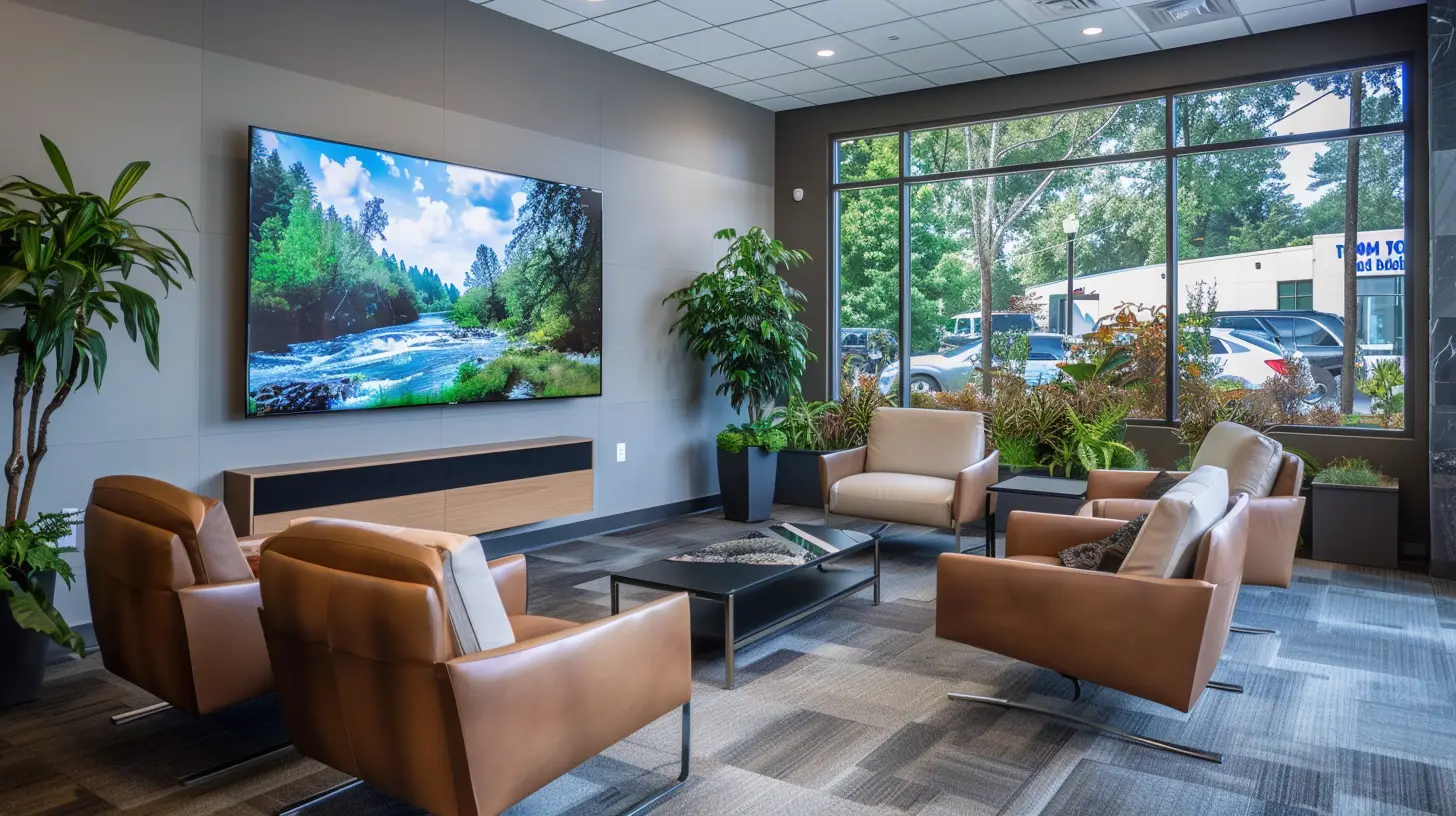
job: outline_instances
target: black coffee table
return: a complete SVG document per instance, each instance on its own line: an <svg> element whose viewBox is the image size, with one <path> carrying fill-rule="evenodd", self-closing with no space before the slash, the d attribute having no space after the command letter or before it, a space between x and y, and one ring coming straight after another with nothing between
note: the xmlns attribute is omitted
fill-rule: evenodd
<svg viewBox="0 0 1456 816"><path fill-rule="evenodd" d="M995 558L995 546L996 516L992 500L992 494L999 493L1013 495L1080 500L1085 499L1088 484L1085 480L1057 477L1033 475L1017 475L988 487L986 501L986 556Z"/></svg>
<svg viewBox="0 0 1456 816"><path fill-rule="evenodd" d="M686 591L691 597L693 636L723 642L727 688L734 688L735 651L797 622L868 587L873 587L873 604L880 603L880 563L878 537L814 524L795 524L797 528L828 543L839 550L799 565L687 562L664 559L611 575L611 612L619 613L619 586L623 584L671 592ZM847 555L873 547L873 569L835 567L832 563Z"/></svg>

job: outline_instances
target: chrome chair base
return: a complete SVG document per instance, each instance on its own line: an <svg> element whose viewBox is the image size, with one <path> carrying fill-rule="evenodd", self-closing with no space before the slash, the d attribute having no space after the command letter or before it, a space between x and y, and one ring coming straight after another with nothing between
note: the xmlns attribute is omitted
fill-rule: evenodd
<svg viewBox="0 0 1456 816"><path fill-rule="evenodd" d="M1279 631L1272 629L1253 627L1249 627L1237 625L1231 625L1229 628L1230 633L1264 635L1277 635Z"/></svg>
<svg viewBox="0 0 1456 816"><path fill-rule="evenodd" d="M277 816L294 816L315 805L362 784L362 780L352 777L327 789L290 805L279 811Z"/></svg>
<svg viewBox="0 0 1456 816"><path fill-rule="evenodd" d="M682 707L682 724L680 771L675 782L655 792L628 810L623 812L620 816L640 816L648 812L681 789L689 778L691 755L691 701Z"/></svg>
<svg viewBox="0 0 1456 816"><path fill-rule="evenodd" d="M1211 681L1205 684L1208 689L1223 691L1240 694L1245 693L1244 685L1239 684Z"/></svg>
<svg viewBox="0 0 1456 816"><path fill-rule="evenodd" d="M114 725L124 725L173 708L170 703L161 702L152 705L112 716L111 720Z"/></svg>
<svg viewBox="0 0 1456 816"><path fill-rule="evenodd" d="M282 743L262 750L250 755L205 770L184 775L177 780L184 787L192 787L206 783L276 759L293 750L292 743Z"/></svg>
<svg viewBox="0 0 1456 816"><path fill-rule="evenodd" d="M1004 699L953 692L947 695L952 700L987 704L1009 709L1035 713L1087 727L1139 745L1218 764L1223 763L1222 755L1177 744L1141 736L1106 724L1058 711Z"/></svg>

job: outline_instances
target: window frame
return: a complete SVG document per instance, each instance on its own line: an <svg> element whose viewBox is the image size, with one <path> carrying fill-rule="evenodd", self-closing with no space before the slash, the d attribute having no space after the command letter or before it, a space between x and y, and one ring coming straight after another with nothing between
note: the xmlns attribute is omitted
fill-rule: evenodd
<svg viewBox="0 0 1456 816"><path fill-rule="evenodd" d="M840 273L839 192L861 188L896 186L900 189L900 306L898 358L900 372L908 370L911 351L905 339L911 336L911 187L931 183L1143 161L1165 162L1165 304L1178 303L1177 210L1177 166L1180 157L1264 147L1280 147L1397 134L1402 137L1405 190L1403 228L1405 244L1411 247L1415 216L1413 158L1416 141L1411 99L1411 78L1416 55L1408 53L1352 60L1212 82L1167 87L1154 91L1114 95L1068 103L909 123L891 128L883 127L829 134L830 270L828 316L831 365L828 392L831 399L840 398L839 355ZM1174 117L1179 96L1343 73L1355 74L1396 65L1402 70L1401 117L1400 122L1194 145L1177 145ZM912 136L916 132L981 124L1158 99L1164 100L1163 147L1158 149L922 175L910 175ZM899 176L859 182L838 182L840 142L898 134ZM1177 309L1170 310L1164 419L1129 418L1130 424L1158 427L1177 427ZM1377 433L1383 438L1415 436L1411 421L1413 405L1408 400L1401 429L1292 425L1282 427L1296 432L1362 436ZM1414 298L1401 297L1406 329L1415 324ZM911 405L908 378L901 376L897 396L899 405ZM1403 291L1409 289L1410 268L1401 273ZM1407 338L1404 356L1409 370L1411 344ZM1358 109L1361 100L1350 98L1350 104Z"/></svg>
<svg viewBox="0 0 1456 816"><path fill-rule="evenodd" d="M1296 279L1294 280L1278 281L1276 288L1276 311L1313 310L1313 279ZM1289 295L1283 294L1283 288L1287 286L1294 286L1294 293ZM1286 300L1292 300L1295 305L1286 308L1282 303ZM1303 306L1299 305L1302 300L1308 300L1308 305Z"/></svg>

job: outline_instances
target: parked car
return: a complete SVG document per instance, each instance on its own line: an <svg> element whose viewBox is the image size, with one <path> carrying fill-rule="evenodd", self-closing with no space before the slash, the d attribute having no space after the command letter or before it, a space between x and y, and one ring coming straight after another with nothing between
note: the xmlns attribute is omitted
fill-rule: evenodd
<svg viewBox="0 0 1456 816"><path fill-rule="evenodd" d="M879 328L850 327L840 329L840 345L841 365L850 376L872 375L877 376L881 373L886 363L899 357L898 339L893 331Z"/></svg>
<svg viewBox="0 0 1456 816"><path fill-rule="evenodd" d="M1265 335L1241 330L1215 328L1210 330L1210 349L1212 358L1222 366L1218 379L1235 383L1238 387L1248 389L1258 388L1269 376L1286 374L1286 362L1283 349ZM1324 398L1325 392L1317 387L1304 398L1309 404L1316 404ZM1295 350L1292 357L1297 360L1303 359L1303 354Z"/></svg>
<svg viewBox="0 0 1456 816"><path fill-rule="evenodd" d="M958 348L979 339L981 332L981 314L969 312L955 315L948 323L941 341L942 349ZM992 312L993 332L997 334L1005 332L1024 332L1031 333L1041 331L1042 327L1037 322L1034 315L1020 312Z"/></svg>
<svg viewBox="0 0 1456 816"><path fill-rule="evenodd" d="M981 340L976 338L967 344L938 353L912 356L910 360L910 388L912 392L959 391L980 376ZM1061 335L1046 333L1030 333L1030 347L1024 376L1029 385L1037 385L1055 380L1060 372L1057 363L1066 360L1066 339ZM900 371L899 362L891 362L880 375L879 386L883 393L891 393Z"/></svg>
<svg viewBox="0 0 1456 816"><path fill-rule="evenodd" d="M1241 310L1216 312L1214 316L1213 328L1237 330L1264 336L1286 350L1300 352L1309 364L1319 395L1319 399L1338 394L1337 384L1343 364L1344 321L1342 317L1331 313L1312 310Z"/></svg>

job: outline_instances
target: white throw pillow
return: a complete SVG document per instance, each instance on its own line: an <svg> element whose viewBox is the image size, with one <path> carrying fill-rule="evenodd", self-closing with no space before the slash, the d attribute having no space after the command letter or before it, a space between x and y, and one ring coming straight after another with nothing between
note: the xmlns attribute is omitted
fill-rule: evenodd
<svg viewBox="0 0 1456 816"><path fill-rule="evenodd" d="M1157 501L1118 571L1119 574L1166 578L1188 578L1193 576L1197 555L1197 545L1210 528L1226 514L1229 495L1228 475L1221 467L1205 466L1192 472Z"/></svg>
<svg viewBox="0 0 1456 816"><path fill-rule="evenodd" d="M1282 466L1283 449L1281 443L1250 428L1231 422L1220 422L1209 431L1192 464L1192 470L1204 466L1216 466L1228 471L1228 488L1231 493L1240 492L1248 493L1252 497L1266 497L1270 495Z"/></svg>

